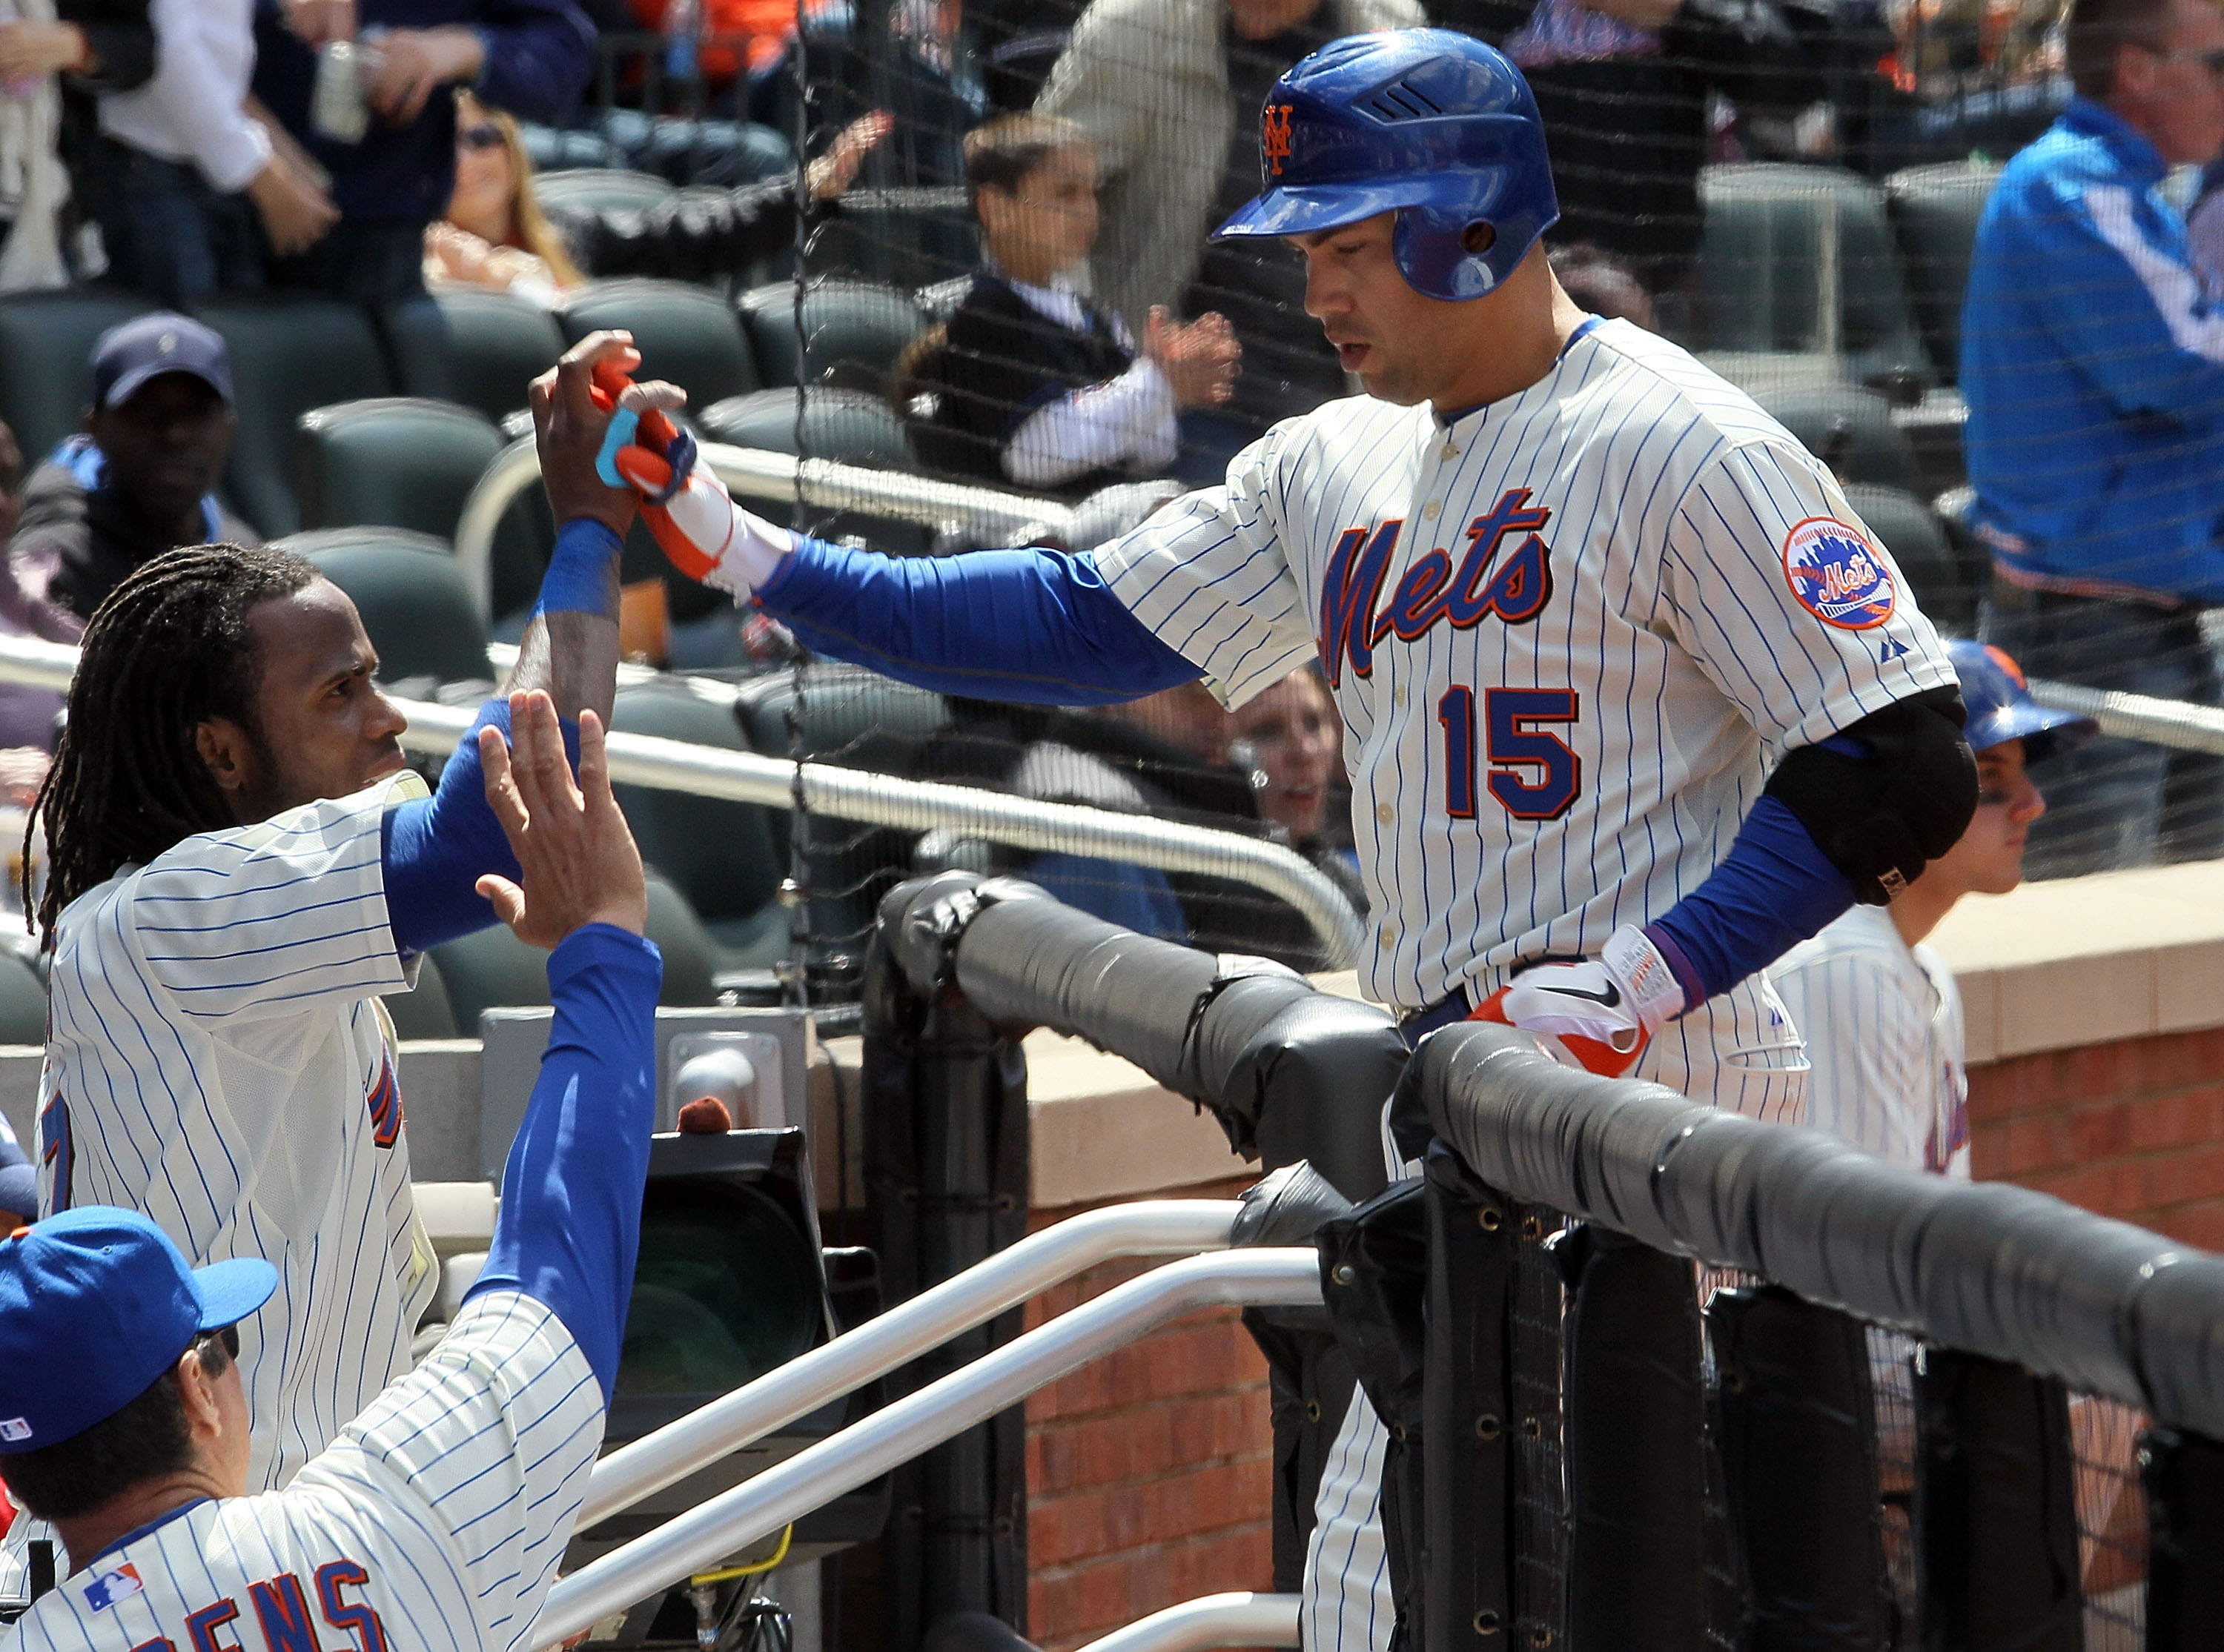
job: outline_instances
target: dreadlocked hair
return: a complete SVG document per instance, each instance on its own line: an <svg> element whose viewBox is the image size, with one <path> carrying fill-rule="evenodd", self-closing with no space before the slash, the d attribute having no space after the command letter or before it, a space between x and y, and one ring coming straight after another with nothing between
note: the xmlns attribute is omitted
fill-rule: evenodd
<svg viewBox="0 0 2224 1652"><path fill-rule="evenodd" d="M42 826L47 850L47 881L35 913L44 947L54 948L59 916L72 902L129 863L144 864L189 835L235 824L227 800L197 750L197 728L210 718L225 717L253 731L261 663L248 616L264 601L292 595L321 577L315 565L299 555L270 548L213 544L171 551L142 564L116 586L86 627L56 755L35 804L26 835L22 889L27 911L31 904L30 835Z"/></svg>

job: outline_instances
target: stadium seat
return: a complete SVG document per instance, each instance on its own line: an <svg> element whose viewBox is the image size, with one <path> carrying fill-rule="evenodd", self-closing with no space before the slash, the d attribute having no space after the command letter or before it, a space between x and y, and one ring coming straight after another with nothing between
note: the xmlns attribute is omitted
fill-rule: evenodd
<svg viewBox="0 0 2224 1652"><path fill-rule="evenodd" d="M199 318L225 338L236 388L237 427L226 476L226 492L240 513L268 538L294 533L302 524L294 488L294 454L300 415L338 402L388 395L392 389L386 363L367 312L357 306L321 298L274 294L233 297L202 306Z"/></svg>
<svg viewBox="0 0 2224 1652"><path fill-rule="evenodd" d="M415 988L408 993L389 994L382 999L399 1040L451 1039L463 1036L447 987L433 959L428 955L420 958Z"/></svg>
<svg viewBox="0 0 2224 1652"><path fill-rule="evenodd" d="M481 1014L490 1008L543 1006L551 1002L547 977L547 953L518 940L507 927L498 924L432 949L428 955L438 968L452 1008L453 1021L462 1037L479 1037Z"/></svg>
<svg viewBox="0 0 2224 1652"><path fill-rule="evenodd" d="M45 1044L47 1000L46 986L30 965L11 952L0 956L0 1044L39 1046Z"/></svg>
<svg viewBox="0 0 2224 1652"><path fill-rule="evenodd" d="M520 123L521 139L537 175L584 169L622 169L626 163L624 154L604 136L591 131L553 128L530 123Z"/></svg>
<svg viewBox="0 0 2224 1652"><path fill-rule="evenodd" d="M452 403L420 398L380 398L313 409L299 419L298 494L303 526L309 528L369 526L400 527L442 538L452 538L465 498L506 443L485 414Z"/></svg>
<svg viewBox="0 0 2224 1652"><path fill-rule="evenodd" d="M645 860L671 882L722 949L719 968L767 965L786 950L789 923L777 894L788 867L786 811L665 790L621 785L615 789ZM616 700L613 728L730 749L745 746L730 707L701 697L683 682L666 679L622 690Z"/></svg>
<svg viewBox="0 0 2224 1652"><path fill-rule="evenodd" d="M825 279L811 282L803 297L799 326L794 288L780 282L746 293L737 305L765 382L769 385L824 384L882 394L897 358L926 324L913 295L882 283L850 279Z"/></svg>
<svg viewBox="0 0 2224 1652"><path fill-rule="evenodd" d="M1937 515L1922 500L1901 489L1855 482L1846 488L1848 501L1897 563L1924 615L1944 631L1973 635L1986 574L1961 553Z"/></svg>
<svg viewBox="0 0 2224 1652"><path fill-rule="evenodd" d="M458 287L389 309L382 319L401 393L463 403L496 422L526 405L531 379L554 364L567 342L554 318L543 306L507 293Z"/></svg>
<svg viewBox="0 0 2224 1652"><path fill-rule="evenodd" d="M0 416L15 433L28 467L39 463L62 440L79 431L91 398L91 355L98 336L111 327L155 307L148 301L121 293L72 289L11 295L0 301Z"/></svg>
<svg viewBox="0 0 2224 1652"><path fill-rule="evenodd" d="M908 471L917 469L900 420L884 400L866 393L823 388L803 393L793 388L775 388L722 400L703 410L695 421L701 434L711 440L739 446L831 459L884 470ZM799 438L798 395L805 396Z"/></svg>
<svg viewBox="0 0 2224 1652"><path fill-rule="evenodd" d="M1827 286L1823 255L1831 245L1828 227L1835 224L1836 355L1844 363L1843 375L1857 381L1874 373L1899 369L1928 379L1929 365L1903 289L1881 192L1876 186L1847 171L1819 167L1760 163L1710 167L1702 171L1698 185L1704 221L1696 265L1695 347L1708 353L1828 353L1831 328L1823 306Z"/></svg>
<svg viewBox="0 0 2224 1652"><path fill-rule="evenodd" d="M572 208L590 212L635 210L656 204L673 193L673 186L667 180L647 173L612 167L580 169L552 173L535 181L535 195L544 209Z"/></svg>
<svg viewBox="0 0 2224 1652"><path fill-rule="evenodd" d="M486 658L488 637L458 569L443 540L396 528L344 527L297 533L277 542L284 548L306 556L354 602L380 659L379 677L386 683L429 677L445 683L492 678L495 675Z"/></svg>
<svg viewBox="0 0 2224 1652"><path fill-rule="evenodd" d="M1970 269L1978 222L2001 167L1990 162L1965 161L1909 168L1889 176L1884 186L1917 322L1931 360L1943 381L1958 381L1962 303Z"/></svg>
<svg viewBox="0 0 2224 1652"><path fill-rule="evenodd" d="M1757 398L1763 409L1785 426L1811 452L1832 464L1842 479L1911 490L1916 486L1917 467L1912 444L1893 421L1890 404L1873 392L1851 387L1832 386L1758 392Z"/></svg>
<svg viewBox="0 0 2224 1652"><path fill-rule="evenodd" d="M723 966L718 946L684 896L665 878L653 872L647 876L647 937L656 944L662 955L662 979L658 1002L667 1006L708 1006L718 1001L714 975Z"/></svg>
<svg viewBox="0 0 2224 1652"><path fill-rule="evenodd" d="M758 388L761 381L742 327L726 302L712 292L687 283L642 278L591 282L572 295L558 316L567 341L574 343L599 328L622 328L631 331L644 359L639 377L668 379L687 389L692 405L701 407Z"/></svg>

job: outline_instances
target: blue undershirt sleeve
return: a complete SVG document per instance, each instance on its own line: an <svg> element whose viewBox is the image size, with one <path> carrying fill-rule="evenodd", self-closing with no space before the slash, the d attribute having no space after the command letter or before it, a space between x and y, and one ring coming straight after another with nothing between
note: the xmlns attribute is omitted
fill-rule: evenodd
<svg viewBox="0 0 2224 1652"><path fill-rule="evenodd" d="M411 955L490 926L496 920L491 905L476 892L477 878L490 873L516 880L520 870L501 826L485 798L483 772L477 746L478 729L493 725L509 736L509 700L498 697L486 703L445 766L433 797L408 800L387 810L382 821L382 853L389 924L399 952ZM562 725L568 758L577 771L578 727L568 722Z"/></svg>
<svg viewBox="0 0 2224 1652"><path fill-rule="evenodd" d="M607 1407L613 1392L636 1260L650 1138L654 1126L654 1010L661 978L660 955L653 943L608 924L591 924L567 936L549 956L548 976L554 1015L547 1051L502 1175L500 1212L486 1263L465 1300L492 1289L516 1289L544 1303L563 1321L595 1371Z"/></svg>
<svg viewBox="0 0 2224 1652"><path fill-rule="evenodd" d="M1121 703L1197 679L1202 672L1145 627L1106 586L1089 556L1037 548L976 552L944 558L894 558L797 536L793 552L756 596L759 603L815 651L938 692L1001 700L1072 706Z"/></svg>
<svg viewBox="0 0 2224 1652"><path fill-rule="evenodd" d="M1775 797L1764 795L1746 820L1729 851L1701 886L1661 917L1643 927L1684 984L1687 1011L1766 967L1798 943L1815 934L1855 904L1854 886L1825 855L1789 808Z"/></svg>

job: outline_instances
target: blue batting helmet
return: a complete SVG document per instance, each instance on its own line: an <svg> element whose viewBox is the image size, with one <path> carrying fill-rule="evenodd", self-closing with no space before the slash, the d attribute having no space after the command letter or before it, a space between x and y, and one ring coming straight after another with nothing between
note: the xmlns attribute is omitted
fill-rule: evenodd
<svg viewBox="0 0 2224 1652"><path fill-rule="evenodd" d="M1973 751L1981 752L2015 739L2024 741L2025 760L2034 763L2084 743L2098 733L2098 725L2091 719L2040 706L2030 695L2024 673L2014 659L2001 649L1971 640L1955 639L1948 643L1947 653L1956 671L1968 714L1963 734Z"/></svg>
<svg viewBox="0 0 2224 1652"><path fill-rule="evenodd" d="M1219 227L1212 238L1275 237L1332 229L1395 210L1394 255L1406 281L1418 292L1441 300L1478 299L1498 287L1559 215L1540 119L1532 92L1519 72L1502 54L1463 34L1432 28L1362 34L1337 40L1303 59L1277 82L1262 110L1262 192ZM1488 226L1489 236L1469 234L1477 225Z"/></svg>

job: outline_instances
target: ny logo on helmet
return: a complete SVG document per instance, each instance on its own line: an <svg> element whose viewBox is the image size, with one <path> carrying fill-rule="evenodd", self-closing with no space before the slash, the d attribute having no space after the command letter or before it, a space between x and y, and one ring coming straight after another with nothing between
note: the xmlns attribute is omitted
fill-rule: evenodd
<svg viewBox="0 0 2224 1652"><path fill-rule="evenodd" d="M1282 161L1292 155L1292 118L1295 105L1270 104L1264 106L1262 122L1262 152L1273 176L1282 175Z"/></svg>

